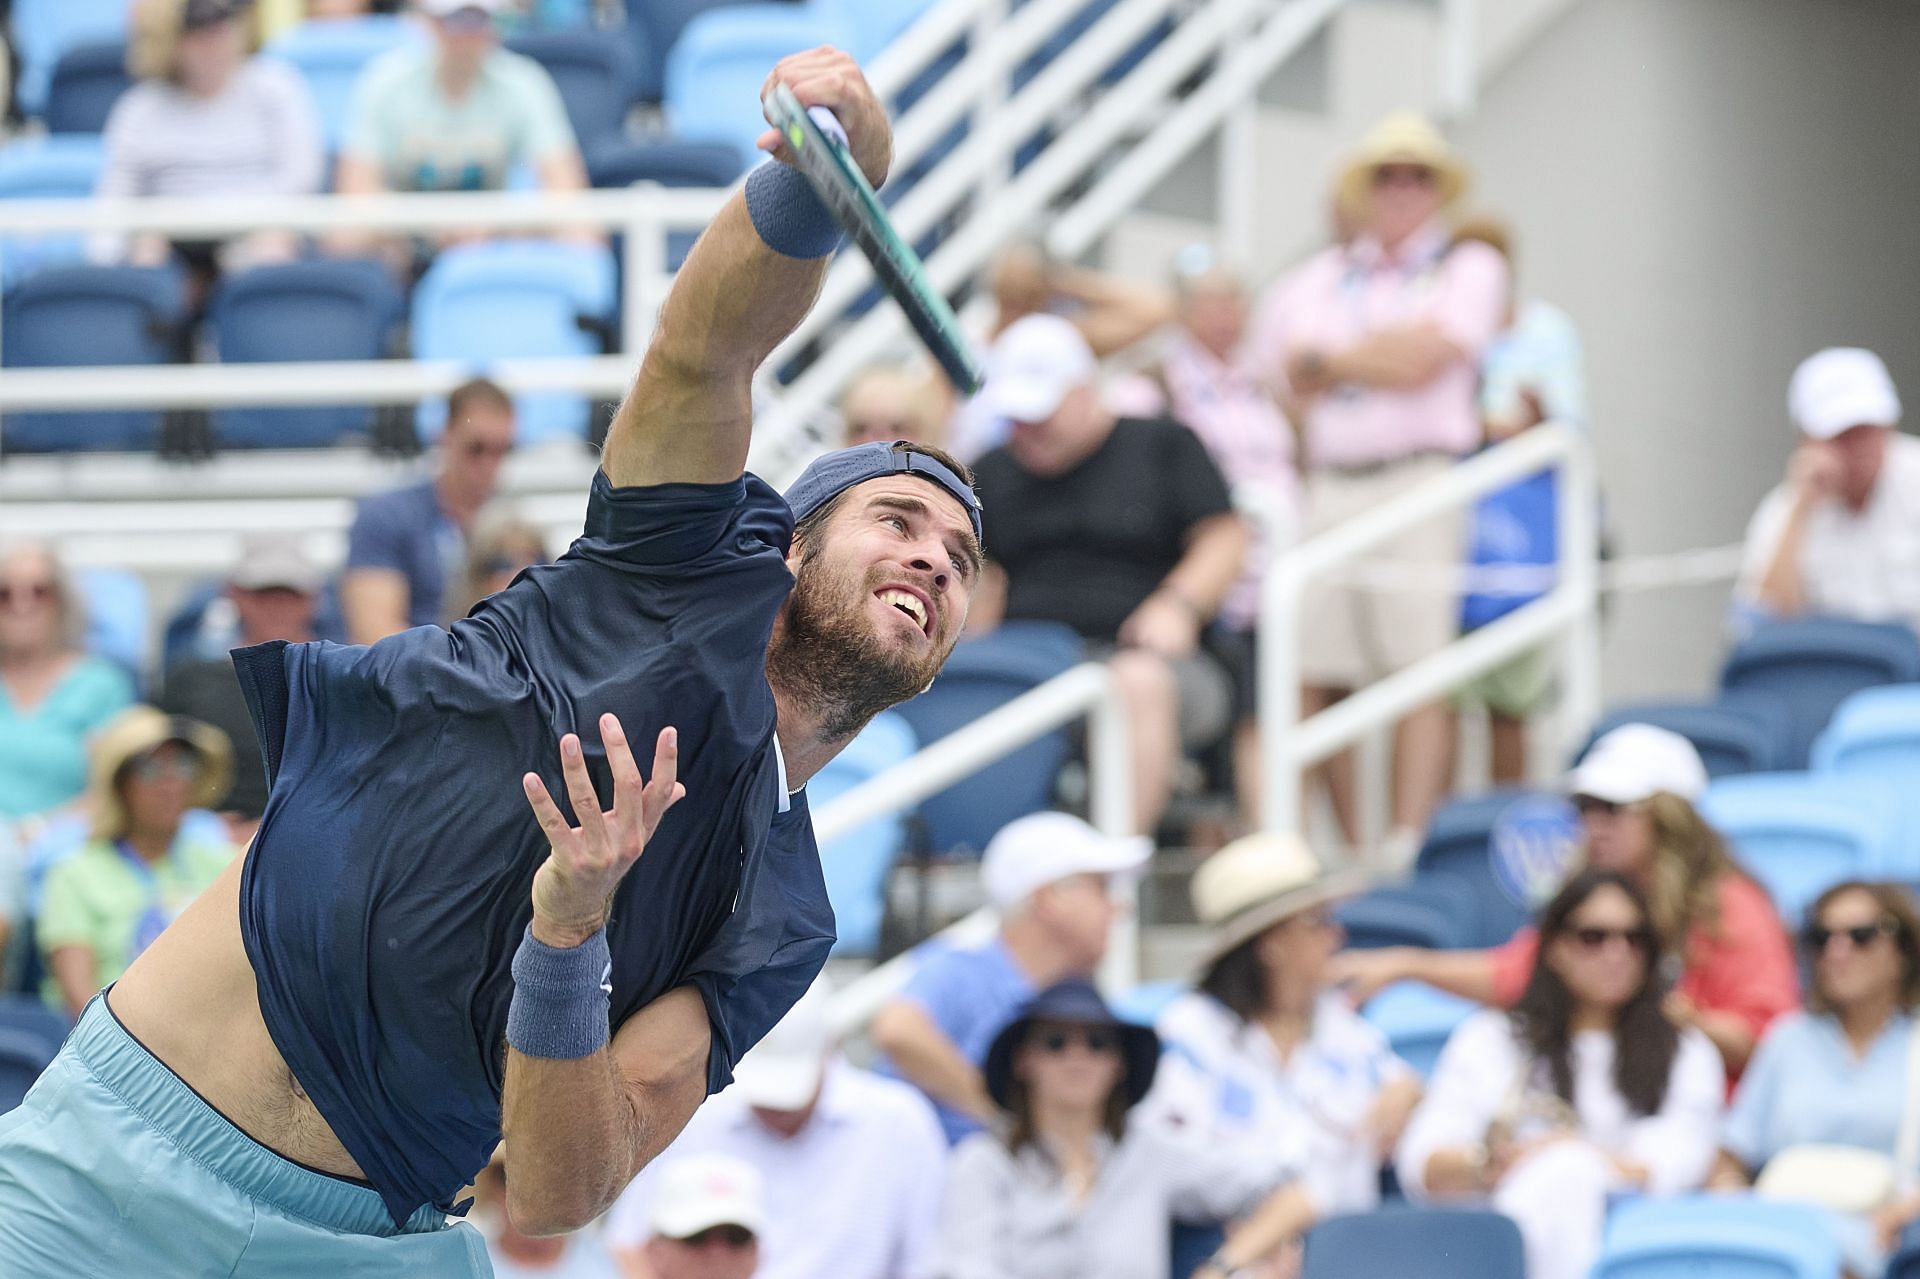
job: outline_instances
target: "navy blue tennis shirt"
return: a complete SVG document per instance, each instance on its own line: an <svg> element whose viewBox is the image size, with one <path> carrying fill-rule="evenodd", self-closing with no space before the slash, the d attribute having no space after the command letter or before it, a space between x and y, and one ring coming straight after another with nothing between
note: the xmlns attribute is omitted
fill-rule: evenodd
<svg viewBox="0 0 1920 1279"><path fill-rule="evenodd" d="M549 851L517 779L534 770L567 810L556 741L578 732L603 805L612 795L597 718L614 712L643 757L661 727L677 726L686 798L672 809L615 895L608 927L614 1026L679 984L698 988L712 1025L708 1091L724 1088L739 1057L768 1031L816 977L833 942L833 924L803 792L786 796L765 661L772 624L794 581L785 564L794 518L782 496L752 475L727 484L614 488L601 471L593 482L584 534L557 563L533 567L450 629L418 627L368 646L268 643L234 656L265 751L273 791L241 884L241 925L267 1028L293 1074L400 1224L424 1203L445 1207L485 1164L499 1138L511 958L531 917L531 880Z"/></svg>

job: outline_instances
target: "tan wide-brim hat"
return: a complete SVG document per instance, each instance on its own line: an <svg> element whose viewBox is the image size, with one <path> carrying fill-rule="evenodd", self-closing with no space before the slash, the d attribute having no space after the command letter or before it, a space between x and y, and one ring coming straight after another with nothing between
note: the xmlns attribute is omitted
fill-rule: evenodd
<svg viewBox="0 0 1920 1279"><path fill-rule="evenodd" d="M1298 835L1265 833L1247 836L1226 845L1200 865L1191 884L1192 903L1200 922L1212 931L1201 965L1207 969L1234 949L1284 920L1321 904L1354 895L1366 887L1364 874L1358 870L1326 871Z"/></svg>
<svg viewBox="0 0 1920 1279"><path fill-rule="evenodd" d="M1362 140L1346 160L1336 181L1336 200L1349 216L1361 218L1370 206L1373 177L1376 169L1389 164L1419 165L1433 171L1443 207L1452 205L1464 194L1470 183L1470 171L1432 122L1414 112L1398 112L1382 120Z"/></svg>
<svg viewBox="0 0 1920 1279"><path fill-rule="evenodd" d="M129 762L166 743L178 742L195 751L199 765L189 803L196 808L213 809L225 798L232 781L232 746L226 734L213 726L189 718L168 715L149 705L132 706L103 727L92 742L92 772L90 783L94 838L115 840L125 834L127 818L115 781Z"/></svg>

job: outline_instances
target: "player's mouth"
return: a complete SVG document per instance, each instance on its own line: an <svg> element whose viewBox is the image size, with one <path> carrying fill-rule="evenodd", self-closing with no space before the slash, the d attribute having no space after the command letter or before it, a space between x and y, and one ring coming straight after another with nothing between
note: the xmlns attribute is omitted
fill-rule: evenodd
<svg viewBox="0 0 1920 1279"><path fill-rule="evenodd" d="M924 637L931 638L936 617L930 601L923 595L910 587L892 585L875 592L875 596L883 604L904 615L918 627Z"/></svg>

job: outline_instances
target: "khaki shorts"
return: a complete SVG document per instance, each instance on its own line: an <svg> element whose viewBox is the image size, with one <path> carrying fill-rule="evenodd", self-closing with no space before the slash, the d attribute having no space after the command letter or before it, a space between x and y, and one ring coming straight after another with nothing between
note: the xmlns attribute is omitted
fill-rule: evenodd
<svg viewBox="0 0 1920 1279"><path fill-rule="evenodd" d="M1546 646L1526 651L1461 688L1456 696L1456 703L1462 707L1482 706L1494 714L1513 719L1526 719L1538 712L1547 701L1553 687L1554 665L1552 652Z"/></svg>
<svg viewBox="0 0 1920 1279"><path fill-rule="evenodd" d="M1463 552L1466 512L1457 510L1419 524L1309 583L1302 599L1301 671L1307 685L1333 689L1357 689L1379 680L1444 647L1458 636L1460 602L1452 581ZM1429 453L1364 472L1317 471L1309 477L1305 497L1305 535L1310 537L1391 501L1456 464L1452 457ZM1395 578L1394 586L1349 582L1347 578L1383 568ZM1405 578L1444 583L1443 589L1405 589Z"/></svg>

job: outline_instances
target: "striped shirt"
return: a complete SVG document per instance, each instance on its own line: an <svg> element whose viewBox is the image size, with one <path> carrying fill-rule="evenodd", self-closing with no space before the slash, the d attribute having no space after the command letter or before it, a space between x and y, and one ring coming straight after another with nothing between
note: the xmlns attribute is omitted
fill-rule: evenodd
<svg viewBox="0 0 1920 1279"><path fill-rule="evenodd" d="M323 151L315 111L306 86L292 68L271 59L254 58L241 67L221 94L201 98L163 80L143 81L127 91L114 105L104 133L105 165L95 192L101 197L279 195L318 191L322 179Z"/></svg>

